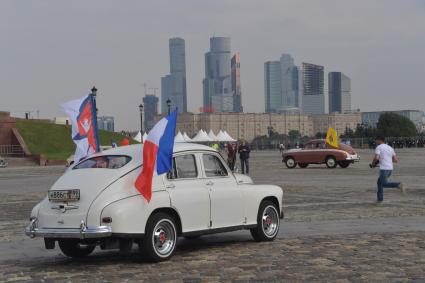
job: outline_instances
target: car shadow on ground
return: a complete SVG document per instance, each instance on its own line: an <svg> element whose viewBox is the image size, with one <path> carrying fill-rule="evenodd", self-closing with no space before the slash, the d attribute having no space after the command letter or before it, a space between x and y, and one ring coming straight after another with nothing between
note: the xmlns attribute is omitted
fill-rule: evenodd
<svg viewBox="0 0 425 283"><path fill-rule="evenodd" d="M21 265L40 270L51 269L55 269L55 267L66 266L70 268L74 267L91 266L100 266L106 264L124 264L128 263L147 264L152 264L152 262L147 261L138 249L137 243L134 243L131 252L121 252L117 250L110 250L102 251L98 246L92 255L82 258L69 258L60 253L60 251L56 245L57 255L48 256L35 260L35 258L27 258L27 260L20 260L20 265ZM248 244L253 244L257 243L248 235L231 235L231 233L227 233L223 236L209 235L194 239L179 238L177 246L174 254L170 261L177 260L176 258L182 257L184 258L189 257L192 253L195 255L202 251L214 248L226 248L243 243Z"/></svg>

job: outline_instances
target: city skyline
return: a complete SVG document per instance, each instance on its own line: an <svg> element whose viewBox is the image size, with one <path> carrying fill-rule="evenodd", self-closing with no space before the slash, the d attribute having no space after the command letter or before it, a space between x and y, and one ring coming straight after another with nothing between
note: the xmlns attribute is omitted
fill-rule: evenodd
<svg viewBox="0 0 425 283"><path fill-rule="evenodd" d="M186 70L185 41L183 38L175 37L169 39L169 47L170 73L164 77L161 78L161 113L167 113L168 108L167 101L169 99L173 102L173 107L177 107L179 110L179 112L187 112L187 93Z"/></svg>
<svg viewBox="0 0 425 283"><path fill-rule="evenodd" d="M0 2L0 34L4 43L1 58L3 63L0 72L1 109L22 117L24 112L40 110L40 117L50 118L61 115L58 104L89 92L94 84L98 89L98 99L99 115L114 115L117 129L137 129L139 123L137 106L143 95L143 83L156 87L160 86L159 78L169 71L167 40L177 36L185 39L186 43L188 111L197 112L202 103L202 82L204 66L203 54L208 48L208 37L215 34L232 38L232 49L238 51L243 61L240 78L243 94L244 112L264 112L264 62L276 58L285 52L304 61L326 66L326 72L343 70L355 83L353 90L352 108L359 108L364 111L403 109L425 109L423 94L422 79L425 75L424 47L425 5L422 1L358 1L354 2L314 1L273 1L266 5L260 5L254 1L218 1L211 3L159 1L125 5L104 1L61 3L47 1L43 4L30 2L25 4L8 0ZM238 11L238 21L234 21L233 11Z"/></svg>
<svg viewBox="0 0 425 283"><path fill-rule="evenodd" d="M302 65L302 112L306 114L323 114L327 112L325 106L324 83L324 66L303 62Z"/></svg>
<svg viewBox="0 0 425 283"><path fill-rule="evenodd" d="M328 89L329 113L335 112L344 113L351 111L351 82L350 78L341 72L328 72Z"/></svg>
<svg viewBox="0 0 425 283"><path fill-rule="evenodd" d="M240 89L240 80L236 78L238 73L236 69L232 72L231 37L220 37L214 36L210 38L210 47L209 51L205 53L205 77L202 82L203 86L203 106L200 112L235 112L236 92L236 87L233 83L239 82L239 91ZM235 68L241 63L235 61ZM232 80L232 74L235 76Z"/></svg>

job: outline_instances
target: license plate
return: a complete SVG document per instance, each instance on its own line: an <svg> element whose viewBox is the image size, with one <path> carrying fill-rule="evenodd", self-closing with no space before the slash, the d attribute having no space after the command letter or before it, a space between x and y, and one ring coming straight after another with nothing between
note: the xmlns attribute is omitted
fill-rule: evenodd
<svg viewBox="0 0 425 283"><path fill-rule="evenodd" d="M76 201L80 199L80 190L78 189L73 189L71 190L53 190L48 192L48 196L50 201Z"/></svg>

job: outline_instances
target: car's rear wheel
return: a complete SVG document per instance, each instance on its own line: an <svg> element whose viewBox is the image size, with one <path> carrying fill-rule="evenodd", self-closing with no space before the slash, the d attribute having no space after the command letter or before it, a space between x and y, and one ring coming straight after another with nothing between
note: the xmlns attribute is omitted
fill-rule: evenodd
<svg viewBox="0 0 425 283"><path fill-rule="evenodd" d="M297 165L301 168L307 168L309 164L307 163L300 163Z"/></svg>
<svg viewBox="0 0 425 283"><path fill-rule="evenodd" d="M257 227L250 229L251 234L255 241L272 241L277 236L279 228L280 222L278 209L274 203L270 201L266 200L261 203L259 209L257 219Z"/></svg>
<svg viewBox="0 0 425 283"><path fill-rule="evenodd" d="M96 246L97 245L93 245L83 244L78 241L80 240L74 239L64 239L59 241L58 240L59 246L63 254L69 257L78 258L84 257L87 256L93 252Z"/></svg>
<svg viewBox="0 0 425 283"><path fill-rule="evenodd" d="M350 163L351 162L345 161L340 161L339 163L338 161L338 165L342 168L346 168L349 167Z"/></svg>
<svg viewBox="0 0 425 283"><path fill-rule="evenodd" d="M286 167L291 169L296 167L297 163L296 163L294 158L292 157L288 157L285 159L285 163Z"/></svg>
<svg viewBox="0 0 425 283"><path fill-rule="evenodd" d="M337 161L335 157L333 156L328 156L325 161L327 167L330 168L335 168L337 165Z"/></svg>
<svg viewBox="0 0 425 283"><path fill-rule="evenodd" d="M157 213L152 216L149 220L146 226L146 233L143 241L139 242L139 247L144 256L150 261L156 262L168 260L172 255L175 249L177 241L177 231L175 222L173 218L167 214L163 213Z"/></svg>

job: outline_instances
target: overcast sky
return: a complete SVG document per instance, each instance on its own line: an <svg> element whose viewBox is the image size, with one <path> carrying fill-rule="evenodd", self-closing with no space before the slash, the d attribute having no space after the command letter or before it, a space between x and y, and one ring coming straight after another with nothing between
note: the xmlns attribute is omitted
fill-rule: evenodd
<svg viewBox="0 0 425 283"><path fill-rule="evenodd" d="M86 95L94 84L99 90L98 106L101 114L115 116L117 129L137 129L139 125L138 105L144 96L143 83L160 89L160 78L169 72L168 38L177 36L186 39L188 110L197 112L202 103L202 79L204 75L204 53L209 49L209 38L213 35L231 37L232 52L240 52L243 105L246 112L264 112L264 61L277 60L283 52L292 54L297 65L306 62L325 65L325 80L329 71L341 71L352 79L352 107L366 111L400 109L425 109L425 0L406 0L322 1L283 1L220 0L208 1L195 0L109 1L104 0L64 1L53 0L43 1L0 0L0 110L7 110L22 117L25 110L40 110L40 117L64 116L59 109L59 103Z"/></svg>

